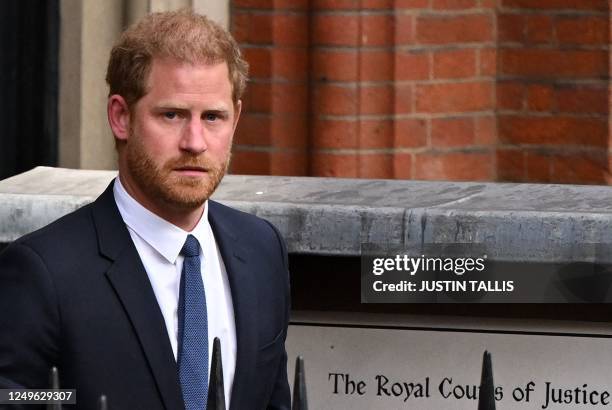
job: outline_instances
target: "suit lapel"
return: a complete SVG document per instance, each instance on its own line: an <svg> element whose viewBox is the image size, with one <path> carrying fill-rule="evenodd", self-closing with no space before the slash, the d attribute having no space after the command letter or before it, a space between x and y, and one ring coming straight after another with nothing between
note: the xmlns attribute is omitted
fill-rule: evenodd
<svg viewBox="0 0 612 410"><path fill-rule="evenodd" d="M176 365L161 311L143 265L116 206L111 184L94 204L92 210L97 231L100 252L113 262L106 274L117 294L132 324L152 372L163 402L166 409L184 409Z"/></svg>
<svg viewBox="0 0 612 410"><path fill-rule="evenodd" d="M255 290L254 276L247 266L248 252L241 246L235 228L214 201L209 201L209 220L226 269L231 291L235 320L237 343L237 350L236 367L231 397L230 410L249 408L249 404L245 399L248 395L246 394L254 379L255 360L257 351L257 330L254 315L257 305L257 296Z"/></svg>

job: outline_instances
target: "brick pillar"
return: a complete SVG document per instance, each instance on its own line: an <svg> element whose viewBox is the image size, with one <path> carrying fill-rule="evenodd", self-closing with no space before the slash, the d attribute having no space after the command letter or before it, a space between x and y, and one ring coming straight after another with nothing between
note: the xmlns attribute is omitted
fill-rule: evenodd
<svg viewBox="0 0 612 410"><path fill-rule="evenodd" d="M241 174L290 175L307 175L308 124L306 114L308 110L308 24L307 1L233 0L231 25L233 34L239 43L250 66L250 78L243 101L242 116L236 133L231 172Z"/></svg>
<svg viewBox="0 0 612 410"><path fill-rule="evenodd" d="M414 118L425 122L427 144L413 154L414 158L413 173L400 176L421 179L456 180L491 180L495 178L495 159L496 125L495 116L496 34L495 1L481 0L433 0L421 2L424 9L399 9L398 14L412 15L414 25L412 42L400 43L397 56L398 66L408 76L396 78L400 81L413 80L414 102ZM427 73L415 78L413 68L417 59L426 59ZM410 130L403 130L400 135L409 134ZM404 1L399 3L415 4L415 2Z"/></svg>
<svg viewBox="0 0 612 410"><path fill-rule="evenodd" d="M491 180L494 176L495 119L494 114L495 54L494 44L495 20L491 3L479 0L461 1L330 1L314 1L314 15L311 27L313 88L311 147L311 174L321 176L385 178L454 179Z"/></svg>
<svg viewBox="0 0 612 410"><path fill-rule="evenodd" d="M499 56L497 100L499 120L498 176L501 180L516 181L578 183L604 183L608 182L610 134L610 108L609 93L610 57L610 6L607 0L502 0L499 12Z"/></svg>
<svg viewBox="0 0 612 410"><path fill-rule="evenodd" d="M393 151L395 96L395 88L393 80L394 15L391 1L330 1L313 1L313 14L311 28L312 51L311 78L312 95L310 115L312 119L310 169L311 175L324 176L382 178L393 178Z"/></svg>

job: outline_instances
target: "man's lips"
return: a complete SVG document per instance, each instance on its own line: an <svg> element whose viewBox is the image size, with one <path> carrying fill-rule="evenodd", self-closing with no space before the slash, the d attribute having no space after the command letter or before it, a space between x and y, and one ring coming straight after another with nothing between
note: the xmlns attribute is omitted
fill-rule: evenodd
<svg viewBox="0 0 612 410"><path fill-rule="evenodd" d="M186 175L200 176L208 171L205 168L196 166L186 166L184 167L179 167L174 169L175 171L185 175Z"/></svg>

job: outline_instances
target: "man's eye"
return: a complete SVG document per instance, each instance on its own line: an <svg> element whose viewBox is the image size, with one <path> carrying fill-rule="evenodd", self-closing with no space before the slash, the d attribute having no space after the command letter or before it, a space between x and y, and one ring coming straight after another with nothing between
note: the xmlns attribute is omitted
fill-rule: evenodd
<svg viewBox="0 0 612 410"><path fill-rule="evenodd" d="M164 115L165 118L170 119L175 119L177 117L177 113L175 112L165 112Z"/></svg>
<svg viewBox="0 0 612 410"><path fill-rule="evenodd" d="M213 113L209 113L205 114L205 119L206 121L210 121L212 122L216 121L219 117L217 114Z"/></svg>

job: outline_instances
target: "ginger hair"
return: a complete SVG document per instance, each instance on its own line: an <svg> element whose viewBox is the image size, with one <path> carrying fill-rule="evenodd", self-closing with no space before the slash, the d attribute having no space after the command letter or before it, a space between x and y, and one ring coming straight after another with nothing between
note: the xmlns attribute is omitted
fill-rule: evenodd
<svg viewBox="0 0 612 410"><path fill-rule="evenodd" d="M240 99L246 86L248 67L247 62L243 59L238 45L229 32L205 16L186 10L172 12L154 13L148 15L124 31L111 51L106 76L106 81L110 87L109 95L117 94L122 96L130 109L147 93L147 82L154 58L170 58L191 64L208 64L227 63L232 90L232 99L235 105Z"/></svg>

